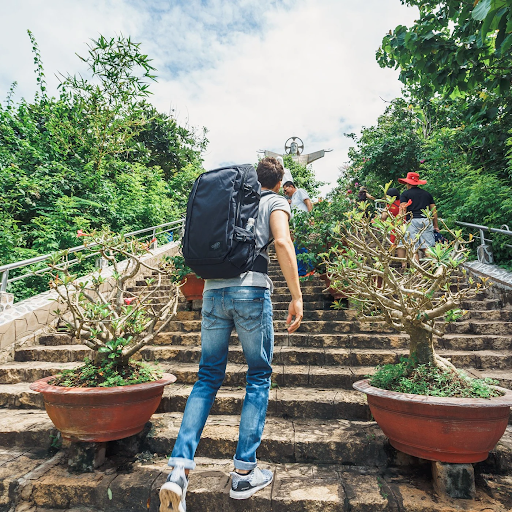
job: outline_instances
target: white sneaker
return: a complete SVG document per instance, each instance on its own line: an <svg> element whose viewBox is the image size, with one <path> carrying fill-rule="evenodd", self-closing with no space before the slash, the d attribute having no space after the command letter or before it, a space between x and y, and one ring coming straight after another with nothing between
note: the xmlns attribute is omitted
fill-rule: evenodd
<svg viewBox="0 0 512 512"><path fill-rule="evenodd" d="M251 472L246 475L241 475L235 472L231 472L232 480L230 493L230 497L234 499L246 499L253 495L254 493L270 484L273 480L273 473L269 470L261 470L256 467Z"/></svg>
<svg viewBox="0 0 512 512"><path fill-rule="evenodd" d="M175 466L165 482L160 489L159 495L160 499L160 507L159 512L186 512L186 503L185 498L188 485L188 480L185 474L185 469L181 466Z"/></svg>

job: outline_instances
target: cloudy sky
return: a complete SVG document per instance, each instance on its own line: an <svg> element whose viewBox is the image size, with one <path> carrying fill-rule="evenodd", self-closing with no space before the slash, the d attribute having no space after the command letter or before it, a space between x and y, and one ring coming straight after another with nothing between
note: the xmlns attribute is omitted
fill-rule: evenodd
<svg viewBox="0 0 512 512"><path fill-rule="evenodd" d="M0 33L0 102L4 100L12 82L17 81L16 97L32 98L36 88L30 42L26 30L31 30L38 41L50 91L55 92L58 72L74 74L85 70L75 54L86 54L86 42L100 34L107 36L123 34L142 44L142 50L151 57L157 70L158 82L152 86L152 101L159 110L166 112L173 110L180 123L199 128L206 126L210 143L204 156L206 169L227 163L255 162L260 148L282 153L285 141L292 136L299 136L305 143L305 153L325 149L334 149L312 165L319 179L331 183L335 182L341 165L346 161L350 141L342 134L360 131L361 127L373 125L385 107L385 102L399 96L401 87L395 70L381 69L375 61L375 53L384 34L399 24L411 25L418 10L403 6L399 0L120 0L3 0L2 5L2 29Z"/></svg>

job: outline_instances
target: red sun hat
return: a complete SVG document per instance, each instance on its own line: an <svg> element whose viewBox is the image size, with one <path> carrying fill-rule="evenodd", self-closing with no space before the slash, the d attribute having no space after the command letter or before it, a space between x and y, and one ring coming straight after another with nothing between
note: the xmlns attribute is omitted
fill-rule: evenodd
<svg viewBox="0 0 512 512"><path fill-rule="evenodd" d="M400 178L399 177L398 182L403 184L420 185L426 184L428 182L425 180L420 180L419 178L419 174L415 172L408 172L406 178Z"/></svg>

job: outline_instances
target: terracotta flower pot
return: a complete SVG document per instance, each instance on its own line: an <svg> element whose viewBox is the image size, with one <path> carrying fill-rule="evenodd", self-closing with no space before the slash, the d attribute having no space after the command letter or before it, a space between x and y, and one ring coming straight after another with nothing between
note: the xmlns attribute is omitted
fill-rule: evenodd
<svg viewBox="0 0 512 512"><path fill-rule="evenodd" d="M187 301L198 300L202 299L202 297L204 286L204 279L198 277L193 273L191 273L186 276L184 280L184 284L180 288Z"/></svg>
<svg viewBox="0 0 512 512"><path fill-rule="evenodd" d="M105 388L101 387L75 388L48 385L48 381L54 377L46 377L31 384L30 389L43 393L46 411L55 426L61 433L62 437L72 441L93 442L103 442L120 439L139 433L158 407L160 403L164 387L176 381L176 377L171 374L164 373L162 379L146 383L124 386Z"/></svg>
<svg viewBox="0 0 512 512"><path fill-rule="evenodd" d="M507 426L512 402L512 391L498 387L506 395L489 399L477 398L458 398L436 397L393 392L371 386L368 379L354 382L353 386L356 390L366 393L371 412L379 426L395 448L405 453L425 459L450 463L472 463L485 460L505 431Z"/></svg>

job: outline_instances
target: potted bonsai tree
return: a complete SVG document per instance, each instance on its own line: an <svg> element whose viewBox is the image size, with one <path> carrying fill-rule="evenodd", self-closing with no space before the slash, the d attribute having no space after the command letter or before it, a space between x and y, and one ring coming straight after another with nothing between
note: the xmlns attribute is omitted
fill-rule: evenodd
<svg viewBox="0 0 512 512"><path fill-rule="evenodd" d="M123 438L140 432L160 403L164 386L175 381L175 377L132 359L140 349L161 332L176 312L179 288L174 283L175 268L166 261L151 266L147 261L149 246L133 238L129 239L106 230L98 233L85 234L79 231L77 236L84 237L84 246L93 249L109 266L102 265L97 272L81 278L71 273L70 254L66 251L55 254L49 264L52 270L51 288L57 293L60 309L56 310L59 320L76 339L91 350L91 354L83 366L34 382L30 388L43 394L47 413L64 438L73 441L102 442ZM142 271L146 275L145 284L136 291L129 290ZM85 258L84 253L73 253L79 262ZM160 293L165 283L165 297Z"/></svg>
<svg viewBox="0 0 512 512"><path fill-rule="evenodd" d="M204 286L204 279L198 276L186 265L184 257L180 254L165 257L166 261L174 267L175 271L173 277L173 281L181 285L180 289L187 301L199 300L202 299L202 295Z"/></svg>
<svg viewBox="0 0 512 512"><path fill-rule="evenodd" d="M417 259L414 241L407 237L403 216L389 216L384 220L367 215L365 202L346 213L346 222L337 226L338 236L345 249L332 248L326 271L335 289L342 289L360 309L359 321L382 321L409 336L409 357L398 364L380 367L373 377L354 383L355 389L365 393L373 416L394 447L413 456L444 462L465 463L483 461L506 430L512 399L512 392L469 377L455 368L451 362L437 354L434 347L434 336L442 337L447 322L456 320L465 313L460 307L461 300L474 298L485 284L475 282L467 275L467 285L459 285L459 277L466 275L463 266L468 250L460 231L451 231L444 225L449 241L427 249L421 259ZM395 250L398 245L405 249L405 257L398 257ZM390 233L395 235L394 243L390 243Z"/></svg>

